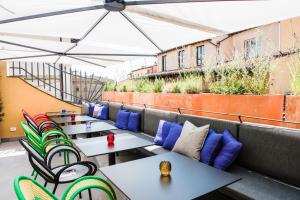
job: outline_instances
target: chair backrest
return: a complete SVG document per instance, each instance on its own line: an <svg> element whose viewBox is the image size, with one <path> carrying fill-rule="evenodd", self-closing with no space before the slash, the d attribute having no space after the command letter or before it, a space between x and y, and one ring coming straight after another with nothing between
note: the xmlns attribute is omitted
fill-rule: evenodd
<svg viewBox="0 0 300 200"><path fill-rule="evenodd" d="M38 126L29 114L24 110L22 110L23 114L23 115L29 126L33 129L38 133L39 131Z"/></svg>
<svg viewBox="0 0 300 200"><path fill-rule="evenodd" d="M52 160L56 154L64 153L64 156L68 156L66 157L65 157L67 164L69 163L69 159L72 155L76 158L76 162L81 161L81 156L78 150L76 149L72 146L64 144L59 144L61 145L57 145L49 150L45 156L46 165L51 169L53 168L53 165Z"/></svg>
<svg viewBox="0 0 300 200"><path fill-rule="evenodd" d="M41 143L41 137L30 127L26 124L26 123L22 122L20 124L28 141L31 145L39 154L44 155L44 152L40 143Z"/></svg>
<svg viewBox="0 0 300 200"><path fill-rule="evenodd" d="M98 189L104 191L107 196L109 199L110 200L116 200L116 195L113 189L109 183L99 177L93 176L86 176L81 178L80 178L75 181L69 186L65 192L62 197L62 200L73 200L82 192L88 189Z"/></svg>
<svg viewBox="0 0 300 200"><path fill-rule="evenodd" d="M21 177L17 177L14 181L14 189L17 196L18 200L40 199L47 200L58 200L58 198L56 197L44 187L41 185L36 181L30 178L23 176L19 176Z"/></svg>
<svg viewBox="0 0 300 200"><path fill-rule="evenodd" d="M38 172L38 174L44 178L46 180L50 182L53 182L55 178L55 175L46 164L42 155L37 152L28 142L22 139L19 139L20 144L21 144L28 153L30 163L34 170Z"/></svg>

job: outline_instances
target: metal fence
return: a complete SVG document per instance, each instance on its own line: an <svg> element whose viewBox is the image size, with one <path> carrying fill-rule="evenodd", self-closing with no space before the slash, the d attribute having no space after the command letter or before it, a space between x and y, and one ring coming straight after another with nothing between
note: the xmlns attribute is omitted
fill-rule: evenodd
<svg viewBox="0 0 300 200"><path fill-rule="evenodd" d="M102 92L104 85L104 83L101 76L95 76L95 74L88 76L86 72L82 71L74 70L69 65L45 63L25 62L12 61L8 63L8 76L18 77L21 78L35 87L61 100L79 104L83 101L92 102L99 100L102 96Z"/></svg>

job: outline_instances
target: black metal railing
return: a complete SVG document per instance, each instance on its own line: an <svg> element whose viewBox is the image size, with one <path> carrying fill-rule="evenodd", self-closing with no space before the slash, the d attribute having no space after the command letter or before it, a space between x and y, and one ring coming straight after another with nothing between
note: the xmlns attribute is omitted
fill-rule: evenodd
<svg viewBox="0 0 300 200"><path fill-rule="evenodd" d="M13 61L9 66L10 76L19 77L26 81L30 83L37 88L41 89L51 95L59 99L73 103L79 104L83 101L89 102L93 102L101 100L104 83L101 76L96 76L93 74L89 77L86 72L74 70L69 66L61 64L40 63L28 62L21 62Z"/></svg>

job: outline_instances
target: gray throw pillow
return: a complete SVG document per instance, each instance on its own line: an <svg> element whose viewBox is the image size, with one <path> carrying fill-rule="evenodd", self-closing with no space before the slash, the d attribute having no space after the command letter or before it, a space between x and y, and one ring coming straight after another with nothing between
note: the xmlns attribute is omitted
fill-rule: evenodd
<svg viewBox="0 0 300 200"><path fill-rule="evenodd" d="M83 102L82 105L81 114L84 115L88 115L89 113L89 103Z"/></svg>
<svg viewBox="0 0 300 200"><path fill-rule="evenodd" d="M197 160L200 160L200 151L202 148L208 133L210 125L207 125L199 127L195 126L195 125L188 121L187 120L184 124L181 134L176 143L172 151L182 154Z"/></svg>

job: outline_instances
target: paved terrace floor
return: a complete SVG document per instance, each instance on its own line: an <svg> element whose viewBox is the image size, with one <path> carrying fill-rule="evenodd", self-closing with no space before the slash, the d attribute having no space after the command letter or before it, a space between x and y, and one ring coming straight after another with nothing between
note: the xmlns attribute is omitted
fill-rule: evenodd
<svg viewBox="0 0 300 200"><path fill-rule="evenodd" d="M0 144L0 200L16 200L15 193L13 187L13 182L15 177L24 175L30 177L32 169L28 160L27 154L25 151L17 141L12 142L6 142ZM122 152L116 158L116 163L124 162L136 159L143 158L143 156L137 152ZM108 166L108 159L106 154L102 156L98 156L94 162L101 166ZM70 184L59 184L56 194L57 197L61 198L62 195L66 188ZM93 190L93 200L105 200L107 199L103 193L98 193ZM229 200L221 197L217 194L213 194L201 199L208 199ZM114 187L117 195L117 200L125 200L127 199L119 190ZM99 171L94 175L101 177L105 179L103 175ZM53 184L48 184L47 187L51 192L53 188ZM38 176L37 181L43 184L44 180ZM85 193L83 193L83 200L88 199L88 195Z"/></svg>

